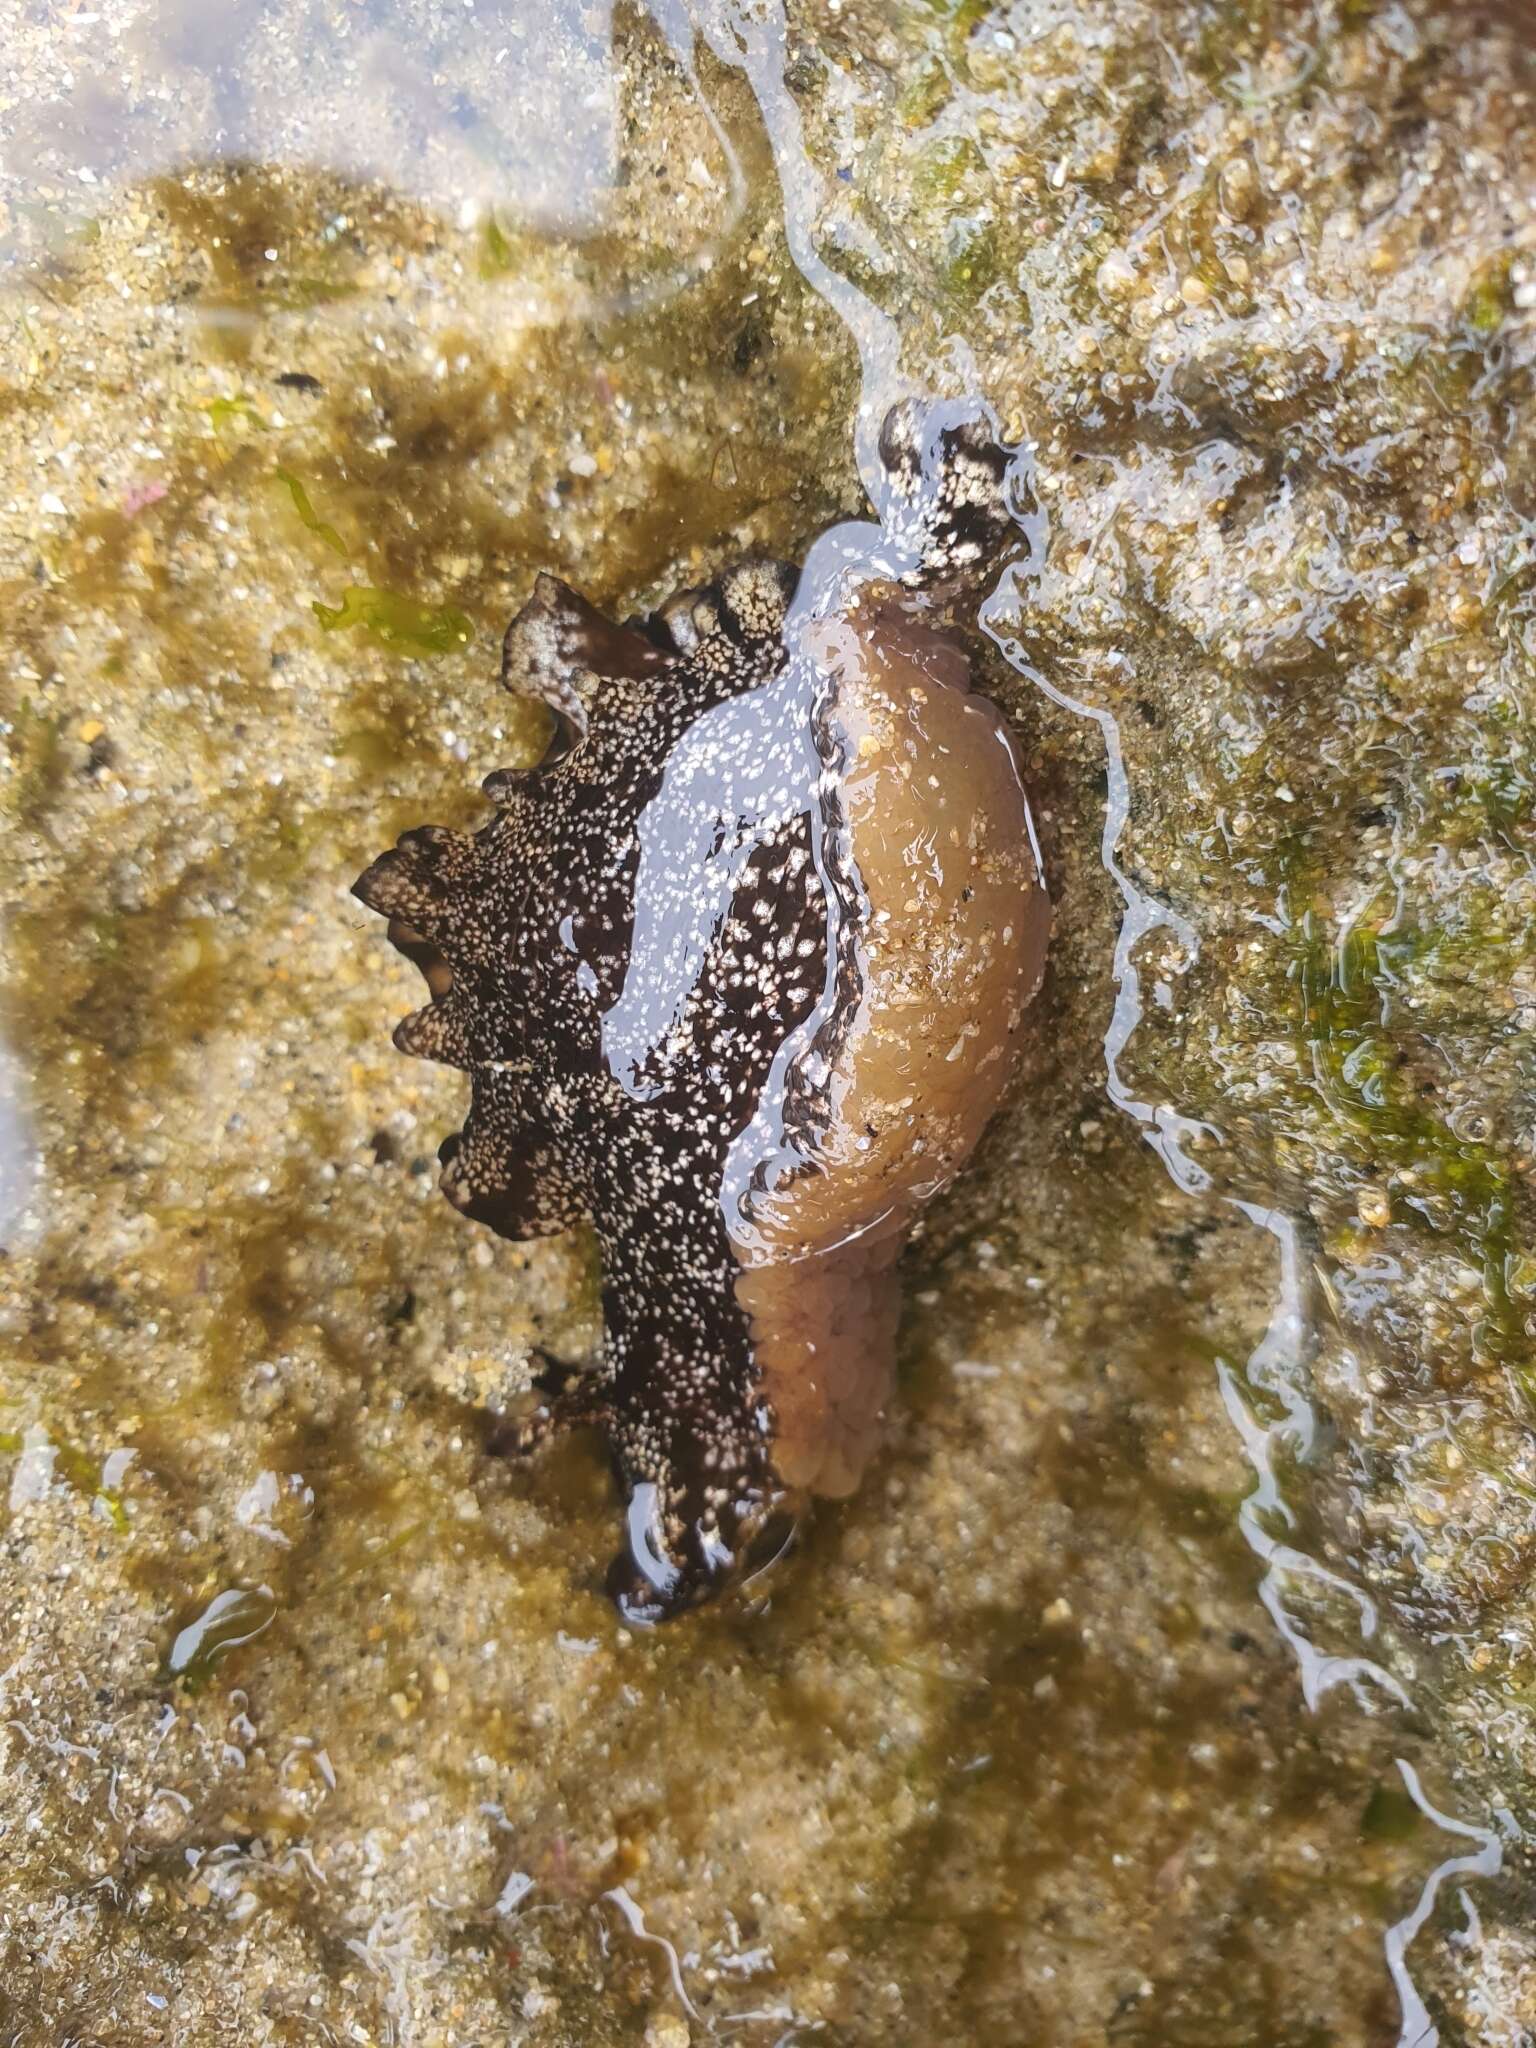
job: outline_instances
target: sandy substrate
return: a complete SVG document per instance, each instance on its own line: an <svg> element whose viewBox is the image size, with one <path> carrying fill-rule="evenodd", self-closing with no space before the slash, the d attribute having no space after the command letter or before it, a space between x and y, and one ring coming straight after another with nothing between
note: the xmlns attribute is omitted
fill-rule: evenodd
<svg viewBox="0 0 1536 2048"><path fill-rule="evenodd" d="M1400 2026L1383 1940L1445 1856L1482 1857L1471 1936L1455 1880L1407 1953L1443 2042L1536 2038L1536 1972L1520 1857L1529 1811L1532 915L1529 456L1536 262L1536 103L1515 45L1456 8L1232 9L1219 27L1184 5L798 9L783 72L806 127L821 248L890 312L921 382L982 389L1037 447L1050 553L999 616L1053 689L1110 715L1114 738L989 652L985 677L1020 734L1057 906L1057 939L1018 1098L908 1264L902 1391L884 1459L752 1596L652 1637L626 1635L597 1589L615 1502L590 1446L513 1471L481 1448L539 1344L578 1357L596 1341L594 1260L580 1236L517 1248L467 1229L434 1192L436 1142L462 1116L462 1081L389 1048L418 984L346 888L402 827L480 818L479 777L537 747L537 726L494 687L496 637L542 566L615 607L647 602L749 547L793 555L827 518L855 509L852 347L791 262L772 154L747 79L705 59L701 92L633 17L498 27L485 9L227 9L216 49L198 12L110 0L13 25L0 180L10 250L0 334L4 930L11 1103L1 1292L0 2033L15 2044L822 2042L1386 2042ZM1099 853L1125 795L1120 861L1147 934L1128 959L1146 1013L1105 1090L1123 900ZM1296 1327L1275 1323L1283 1246L1230 1196L1294 1225ZM1295 1517L1239 1520L1262 1444ZM1302 1658L1259 1597L1264 1547L1296 1547L1268 1587ZM382 632L320 627L349 587ZM1445 1833L1422 1807L1487 1822L1488 1841Z"/></svg>

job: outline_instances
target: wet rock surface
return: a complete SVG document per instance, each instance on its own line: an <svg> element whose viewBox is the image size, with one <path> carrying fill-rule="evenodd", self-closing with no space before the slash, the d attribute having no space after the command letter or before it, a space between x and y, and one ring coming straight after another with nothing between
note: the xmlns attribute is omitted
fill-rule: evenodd
<svg viewBox="0 0 1536 2048"><path fill-rule="evenodd" d="M1517 23L1464 6L828 5L794 9L781 49L745 13L706 9L695 80L674 13L501 30L425 6L364 23L305 7L235 14L213 52L189 13L106 3L95 17L21 25L0 166L8 248L0 379L6 1117L0 1718L0 2020L14 2043L933 2041L1360 2043L1536 2037L1524 1842L1530 1824L1532 1203L1531 366L1536 346L1536 99ZM854 346L790 255L808 245L886 316L915 383L984 393L1036 450L1047 550L987 604L983 679L1020 736L1058 913L1018 1098L908 1260L902 1396L883 1461L743 1603L649 1637L619 1630L599 1588L610 1500L596 1452L573 1444L530 1481L482 1453L539 1344L576 1357L596 1339L593 1255L580 1237L512 1247L462 1227L428 1170L463 1083L395 1058L386 1035L416 984L345 892L375 847L422 816L476 823L475 777L541 742L494 683L496 637L542 566L627 609L749 550L788 556L858 498ZM587 106L596 176L506 139Z"/></svg>

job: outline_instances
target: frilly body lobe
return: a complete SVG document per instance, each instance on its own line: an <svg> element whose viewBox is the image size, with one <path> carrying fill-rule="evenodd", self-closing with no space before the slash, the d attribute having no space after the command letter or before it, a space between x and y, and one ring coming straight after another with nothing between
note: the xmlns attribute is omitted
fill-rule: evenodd
<svg viewBox="0 0 1536 2048"><path fill-rule="evenodd" d="M506 634L502 679L555 713L556 735L537 769L487 779L496 816L473 837L422 827L373 864L354 887L426 976L430 1001L396 1029L400 1049L460 1066L472 1076L466 1126L442 1147L444 1192L463 1213L514 1239L592 1221L603 1259L604 1353L591 1372L550 1375L518 1442L579 1422L605 1431L628 1502L628 1543L610 1578L626 1614L653 1620L709 1593L783 1492L850 1492L875 1443L895 1350L897 1256L922 1205L963 1166L1008 1082L1024 1008L1041 975L1049 920L1013 745L997 710L970 691L966 656L925 609L933 594L984 565L1008 538L1007 459L975 414L952 406L893 412L881 442L891 487L881 528L839 528L814 548L805 571L749 560L644 618L616 626L547 575Z"/></svg>

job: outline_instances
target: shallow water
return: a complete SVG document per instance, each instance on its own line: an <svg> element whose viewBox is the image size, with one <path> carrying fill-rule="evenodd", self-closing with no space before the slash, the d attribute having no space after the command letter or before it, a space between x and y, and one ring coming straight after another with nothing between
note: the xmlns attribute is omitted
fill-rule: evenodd
<svg viewBox="0 0 1536 2048"><path fill-rule="evenodd" d="M17 21L4 141L5 931L5 1612L0 2015L8 2042L641 2041L1421 2043L1536 2039L1536 1971L1522 1871L1529 1743L1531 924L1528 444L1536 141L1527 59L1467 9L1060 4L684 8L188 7L127 0ZM434 1193L431 1154L463 1114L458 1078L391 1053L415 981L345 894L364 862L411 823L478 821L480 776L539 748L537 719L494 689L496 638L543 566L610 606L646 604L749 548L796 555L831 518L859 514L884 405L904 388L985 395L1034 451L1043 516L978 616L979 660L1028 764L1058 927L1019 1096L907 1262L902 1381L889 1450L743 1598L649 1637L622 1631L599 1589L616 1509L596 1451L578 1443L514 1471L481 1448L541 1344L576 1357L596 1339L593 1255L580 1237L513 1247L469 1230Z"/></svg>

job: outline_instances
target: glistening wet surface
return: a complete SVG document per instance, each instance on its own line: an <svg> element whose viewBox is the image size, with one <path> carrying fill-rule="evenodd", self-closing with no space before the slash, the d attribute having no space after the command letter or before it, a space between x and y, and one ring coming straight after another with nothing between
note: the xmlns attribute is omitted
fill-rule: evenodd
<svg viewBox="0 0 1536 2048"><path fill-rule="evenodd" d="M4 1009L0 1425L5 1464L0 2020L11 2043L790 2043L1523 2043L1536 2032L1529 1884L1532 1253L1531 394L1536 107L1518 14L1430 4L774 4L607 8L102 4L17 16L3 133ZM481 822L480 776L539 751L539 717L495 689L497 639L543 567L620 613L854 515L892 388L986 398L1033 455L1041 511L1028 562L973 607L979 679L1014 727L1057 914L1014 1099L904 1265L902 1365L887 1451L761 1583L664 1631L623 1631L600 1590L615 1501L592 1445L512 1469L483 1449L541 1345L579 1359L597 1338L595 1255L581 1234L512 1246L466 1226L434 1191L436 1142L463 1119L463 1080L394 1055L387 1034L419 989L346 885L405 826Z"/></svg>

